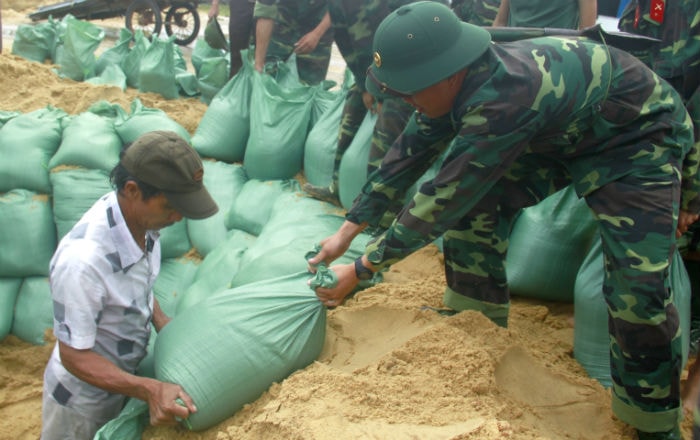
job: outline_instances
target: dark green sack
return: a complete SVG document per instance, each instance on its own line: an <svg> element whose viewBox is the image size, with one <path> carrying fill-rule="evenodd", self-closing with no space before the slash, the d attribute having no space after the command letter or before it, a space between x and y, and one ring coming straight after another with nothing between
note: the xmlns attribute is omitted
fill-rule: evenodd
<svg viewBox="0 0 700 440"><path fill-rule="evenodd" d="M574 341L574 357L585 369L591 378L597 379L605 388L613 385L610 377L610 341L608 329L608 311L602 290L604 274L602 244L601 240L597 240L582 264L576 280L574 310L575 314ZM681 370L685 366L688 356L690 344L690 312L691 290L690 281L680 254L677 250L673 258L669 272L670 284L673 296L673 302L677 309L680 320L680 327L683 351Z"/></svg>
<svg viewBox="0 0 700 440"><path fill-rule="evenodd" d="M312 87L302 86L294 88L283 88L270 76L254 72L250 112L251 126L243 163L249 178L264 180L291 179L302 170L304 145L308 130L313 91Z"/></svg>
<svg viewBox="0 0 700 440"><path fill-rule="evenodd" d="M19 115L9 120L0 130L0 186L0 193L19 188L46 194L50 193L51 189L48 173L48 163L57 150L62 140L62 119L68 115L62 110L50 107L40 109Z"/></svg>
<svg viewBox="0 0 700 440"><path fill-rule="evenodd" d="M14 316L11 333L26 342L36 345L43 345L47 342L44 336L47 330L53 329L53 304L48 277L39 276L25 278L20 289L15 303Z"/></svg>
<svg viewBox="0 0 700 440"><path fill-rule="evenodd" d="M599 238L597 223L584 199L579 199L573 187L569 186L542 200L538 205L524 209L514 223L510 236L506 264L507 278L511 294L527 297L554 301L573 302L574 296L574 286L579 269L593 243Z"/></svg>
<svg viewBox="0 0 700 440"><path fill-rule="evenodd" d="M29 60L41 63L51 59L51 50L55 43L56 35L56 28L50 23L39 23L31 25L27 24L20 24L17 28L16 33L13 39L11 53Z"/></svg>
<svg viewBox="0 0 700 440"><path fill-rule="evenodd" d="M88 78L95 76L96 62L95 51L104 38L104 30L92 23L68 15L62 20L66 23L65 33L59 35L60 44L57 50L57 57L54 61L59 65L58 74L76 81L82 81Z"/></svg>
<svg viewBox="0 0 700 440"><path fill-rule="evenodd" d="M99 198L113 190L110 183L108 173L104 171L72 167L58 167L51 171L50 178L53 190L53 220L56 226L58 240L62 239Z"/></svg>
<svg viewBox="0 0 700 440"><path fill-rule="evenodd" d="M175 317L159 334L155 346L156 379L180 384L193 399L198 411L187 419L189 428L196 431L206 429L233 415L245 405L254 401L275 382L280 382L297 370L304 368L317 359L325 342L326 310L307 283L311 275L305 271L299 273L237 288L220 291L190 307Z"/></svg>
<svg viewBox="0 0 700 440"><path fill-rule="evenodd" d="M374 127L378 116L368 111L356 134L347 150L343 155L338 172L339 199L343 207L347 209L351 207L354 200L360 192L367 179L367 166L369 159L369 154Z"/></svg>
<svg viewBox="0 0 700 440"><path fill-rule="evenodd" d="M90 169L98 169L109 173L119 161L119 156L123 146L121 139L114 128L114 120L88 111L78 115L65 118L65 127L62 134L62 139L58 149L47 165L52 169L60 165L78 166Z"/></svg>
<svg viewBox="0 0 700 440"><path fill-rule="evenodd" d="M175 63L174 42L175 36L173 35L166 40L159 38L155 38L143 55L140 64L138 86L140 92L150 92L157 93L168 99L175 99L179 97L179 91L175 76Z"/></svg>
<svg viewBox="0 0 700 440"><path fill-rule="evenodd" d="M0 261L0 277L23 277L39 275L48 275L49 262L57 246L57 240L56 233L49 196L45 194L38 194L26 190L16 189L0 195Z"/></svg>
<svg viewBox="0 0 700 440"><path fill-rule="evenodd" d="M23 280L22 278L0 278L0 342L11 333L13 319L16 300Z"/></svg>
<svg viewBox="0 0 700 440"><path fill-rule="evenodd" d="M253 67L244 52L242 52L244 62L240 71L213 97L192 138L193 146L203 157L208 157L227 162L242 162L250 130L250 101L252 90Z"/></svg>

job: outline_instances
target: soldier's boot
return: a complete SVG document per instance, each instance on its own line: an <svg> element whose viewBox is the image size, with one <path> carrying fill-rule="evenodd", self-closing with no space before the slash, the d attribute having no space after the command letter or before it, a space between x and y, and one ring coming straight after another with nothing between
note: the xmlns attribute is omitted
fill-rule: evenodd
<svg viewBox="0 0 700 440"><path fill-rule="evenodd" d="M677 426L675 429L669 431L661 432L644 432L637 429L638 439L641 440L682 440L680 430Z"/></svg>
<svg viewBox="0 0 700 440"><path fill-rule="evenodd" d="M334 183L327 187L313 185L307 182L303 185L302 189L310 196L315 199L330 203L340 207L342 206L339 200L337 187Z"/></svg>

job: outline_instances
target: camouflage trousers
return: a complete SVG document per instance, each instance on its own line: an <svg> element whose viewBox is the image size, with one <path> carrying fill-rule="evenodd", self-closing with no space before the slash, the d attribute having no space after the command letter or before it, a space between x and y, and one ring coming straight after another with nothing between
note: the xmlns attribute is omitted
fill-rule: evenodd
<svg viewBox="0 0 700 440"><path fill-rule="evenodd" d="M641 430L653 432L669 430L678 424L680 416L680 376L682 368L682 357L679 315L673 302L673 293L670 289L669 265L676 246L675 235L680 196L680 158L674 163L660 164L633 172L586 195L585 199L597 219L603 246L604 263L603 295L607 304L611 351L612 407L618 418ZM509 306L509 295L504 264L511 224L520 209L534 204L570 183L571 179L562 164L538 155L527 155L520 158L477 206L457 225L443 235L446 281L445 304L456 310L479 310L499 324L506 326Z"/></svg>

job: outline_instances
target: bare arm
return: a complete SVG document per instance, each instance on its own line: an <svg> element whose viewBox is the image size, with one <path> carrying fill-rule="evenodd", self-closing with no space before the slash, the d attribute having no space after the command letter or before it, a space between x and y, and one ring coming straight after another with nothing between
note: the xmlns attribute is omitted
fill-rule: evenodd
<svg viewBox="0 0 700 440"><path fill-rule="evenodd" d="M257 19L256 30L255 57L255 69L259 72L263 73L265 62L265 60L270 41L275 24L273 19L261 17Z"/></svg>
<svg viewBox="0 0 700 440"><path fill-rule="evenodd" d="M313 52L316 48L320 40L330 27L331 25L331 21L330 14L327 12L317 26L311 31L300 38L295 44L294 52L298 54L304 54Z"/></svg>
<svg viewBox="0 0 700 440"><path fill-rule="evenodd" d="M579 29L586 28L595 25L597 18L597 4L596 0L578 0L579 10Z"/></svg>
<svg viewBox="0 0 700 440"><path fill-rule="evenodd" d="M152 318L152 322L155 327L155 330L158 332L169 322L171 318L166 315L162 310L157 299L154 299L154 309Z"/></svg>
<svg viewBox="0 0 700 440"><path fill-rule="evenodd" d="M509 0L502 0L498 11L493 23L493 27L504 27L508 25L509 7Z"/></svg>
<svg viewBox="0 0 700 440"><path fill-rule="evenodd" d="M59 351L62 363L67 370L80 379L92 385L112 393L116 393L140 399L148 403L150 415L150 422L154 425L173 425L178 423L176 418L185 419L192 413L196 412L196 408L190 396L178 385L159 381L149 378L137 376L120 369L114 364L102 356L91 350L79 350L71 347L59 341ZM175 401L179 398L187 406L182 406Z"/></svg>
<svg viewBox="0 0 700 440"><path fill-rule="evenodd" d="M219 0L212 0L210 9L208 15L208 19L210 20L217 17L219 13Z"/></svg>

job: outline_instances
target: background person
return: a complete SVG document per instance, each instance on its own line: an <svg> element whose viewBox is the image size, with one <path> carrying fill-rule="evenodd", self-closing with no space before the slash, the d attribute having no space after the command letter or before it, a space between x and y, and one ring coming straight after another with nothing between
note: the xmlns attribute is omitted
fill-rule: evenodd
<svg viewBox="0 0 700 440"><path fill-rule="evenodd" d="M230 72L229 78L232 78L241 68L243 62L240 51L250 47L253 39L253 34L254 22L253 15L255 4L255 0L228 0L229 12L228 32L229 36ZM219 0L212 0L211 6L208 15L209 20L216 19L219 13Z"/></svg>
<svg viewBox="0 0 700 440"><path fill-rule="evenodd" d="M595 25L597 17L597 0L501 0L499 10L493 24L495 26L523 27L581 29Z"/></svg>
<svg viewBox="0 0 700 440"><path fill-rule="evenodd" d="M148 402L151 424L176 424L178 419L184 419L197 410L190 396L178 385L134 375L139 363L145 357L152 326L159 332L169 321L154 296L152 288L159 273L161 256L158 230L186 218L202 219L215 214L218 208L203 184L203 167L197 152L175 133L157 131L143 134L123 152L119 163L109 176L117 191L106 194L93 205L61 241L50 263L50 285L54 308L54 331L57 341L44 373L42 420L42 440L65 439L92 439L100 427L120 413L127 396Z"/></svg>

